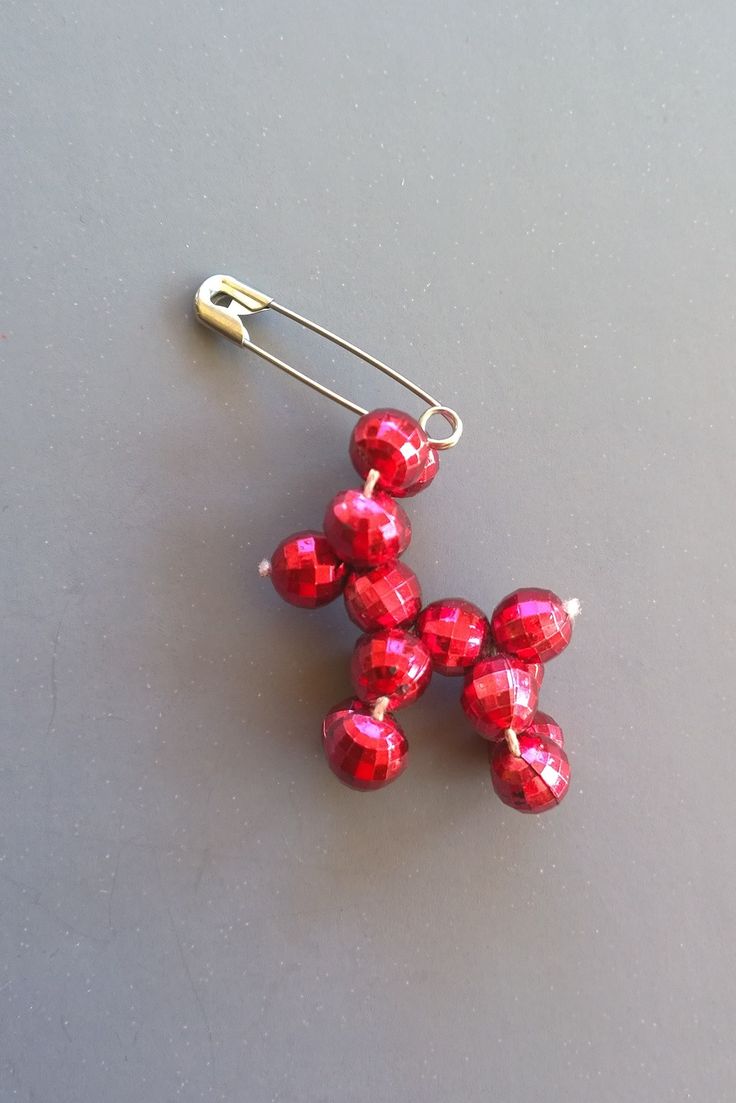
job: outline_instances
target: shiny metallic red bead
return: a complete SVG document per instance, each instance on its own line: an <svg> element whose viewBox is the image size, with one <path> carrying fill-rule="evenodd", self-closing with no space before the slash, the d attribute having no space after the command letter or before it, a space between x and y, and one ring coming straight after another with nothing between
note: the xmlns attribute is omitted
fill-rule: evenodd
<svg viewBox="0 0 736 1103"><path fill-rule="evenodd" d="M355 646L351 664L351 676L354 690L362 700L373 702L384 696L389 699L388 708L395 709L409 705L423 693L431 679L431 660L428 650L419 638L401 628L383 630L360 637Z"/></svg>
<svg viewBox="0 0 736 1103"><path fill-rule="evenodd" d="M550 716L539 710L536 713L533 721L525 731L525 735L533 735L550 739L560 747L564 747L565 739L563 731L559 724Z"/></svg>
<svg viewBox="0 0 736 1103"><path fill-rule="evenodd" d="M408 743L400 726L393 718L386 715L381 721L366 713L348 711L335 719L326 727L323 745L328 764L338 778L352 788L363 791L378 789L395 780L406 767L408 760Z"/></svg>
<svg viewBox="0 0 736 1103"><path fill-rule="evenodd" d="M290 604L306 608L314 608L330 602L341 593L347 580L348 570L346 565L335 553L322 532L303 531L290 535L278 545L271 559L269 573L274 589Z"/></svg>
<svg viewBox="0 0 736 1103"><path fill-rule="evenodd" d="M373 410L360 417L351 434L350 447L350 457L357 471L365 479L373 468L379 472L378 487L389 493L408 488L420 478L426 465L429 448L427 435L416 419L401 411L390 408Z"/></svg>
<svg viewBox="0 0 736 1103"><path fill-rule="evenodd" d="M461 675L478 660L482 653L489 630L489 623L483 611L471 602L458 598L446 598L431 603L422 610L417 621L416 630L431 655L434 670L444 675Z"/></svg>
<svg viewBox="0 0 736 1103"><path fill-rule="evenodd" d="M475 730L491 741L501 740L505 730L512 728L517 734L523 731L531 724L537 707L539 684L526 665L508 656L497 655L478 662L467 674L461 697L461 705Z"/></svg>
<svg viewBox="0 0 736 1103"><path fill-rule="evenodd" d="M550 590L535 588L523 588L515 591L503 599L493 612L491 620L493 638L500 651L528 662L546 662L560 654L569 643L572 635L573 621L562 600Z"/></svg>
<svg viewBox="0 0 736 1103"><path fill-rule="evenodd" d="M411 537L411 526L408 517L402 507L385 493L378 491L369 496L357 489L350 489L338 493L328 506L324 518L325 535L338 558L359 566L372 566L388 562L399 557L409 545Z"/></svg>
<svg viewBox="0 0 736 1103"><path fill-rule="evenodd" d="M345 607L350 619L365 632L411 624L416 618L421 606L421 590L417 576L406 564L396 560L365 570L356 570L350 573L344 592Z"/></svg>
<svg viewBox="0 0 736 1103"><path fill-rule="evenodd" d="M439 451L430 445L425 464L418 479L408 487L403 489L399 489L395 488L391 490L392 496L403 499L414 496L427 488L433 481L439 472L440 468Z"/></svg>
<svg viewBox="0 0 736 1103"><path fill-rule="evenodd" d="M564 749L552 740L525 732L518 737L520 756L515 756L504 743L489 747L490 769L493 788L504 804L524 813L540 813L556 806L564 797L570 784L570 765Z"/></svg>

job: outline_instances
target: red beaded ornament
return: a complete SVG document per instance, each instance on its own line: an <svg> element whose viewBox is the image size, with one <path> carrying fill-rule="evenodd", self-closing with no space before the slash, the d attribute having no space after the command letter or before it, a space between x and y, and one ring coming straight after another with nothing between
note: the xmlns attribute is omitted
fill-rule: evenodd
<svg viewBox="0 0 736 1103"><path fill-rule="evenodd" d="M470 602L459 598L447 598L432 603L421 611L417 624L417 632L430 653L434 670L444 675L460 675L477 661L482 654L489 630L489 623L483 611Z"/></svg>
<svg viewBox="0 0 736 1103"><path fill-rule="evenodd" d="M461 705L472 725L478 733L491 740L503 739L506 731L510 728L518 734L532 722L537 707L539 684L527 666L511 657L497 655L479 662L468 672L461 697Z"/></svg>
<svg viewBox="0 0 736 1103"><path fill-rule="evenodd" d="M324 605L343 593L347 615L365 633L356 642L350 667L355 694L329 709L323 723L321 744L332 773L351 788L365 791L384 787L403 773L409 756L405 733L389 710L408 706L426 690L433 672L465 676L459 702L474 729L488 742L492 787L505 804L527 814L555 808L569 788L570 770L561 727L548 715L536 709L545 664L568 646L579 602L563 601L549 589L519 588L497 604L490 618L475 604L461 597L436 600L421 610L421 588L414 572L398 560L412 539L409 518L397 499L409 499L432 484L439 470L439 451L455 446L463 430L459 416L413 383L362 350L231 277L215 276L204 282L194 299L198 319L360 416L350 438L350 456L365 485L340 491L326 507L322 532L307 530L286 538L259 568L286 602L308 608ZM270 307L380 369L427 402L427 409L418 420L400 410L384 408L368 412L283 362L251 341L243 320ZM450 435L439 440L427 436L427 422L437 414L450 424Z"/></svg>
<svg viewBox="0 0 736 1103"><path fill-rule="evenodd" d="M379 471L378 486L389 493L405 491L418 481L426 467L430 448L426 433L415 419L400 411L393 409L379 409L364 415L359 419L351 435L350 454L354 466L362 478L366 479L372 470Z"/></svg>
<svg viewBox="0 0 736 1103"><path fill-rule="evenodd" d="M417 576L408 566L400 561L392 561L372 568L354 571L349 575L344 592L345 608L351 620L364 632L413 624L421 607L421 590Z"/></svg>
<svg viewBox="0 0 736 1103"><path fill-rule="evenodd" d="M491 777L494 790L503 802L516 810L526 813L539 813L554 807L563 799L569 786L570 776L569 763L563 747L549 739L526 732L518 737L518 753L504 743L489 747Z"/></svg>
<svg viewBox="0 0 736 1103"><path fill-rule="evenodd" d="M403 508L385 493L374 490L367 494L365 490L348 489L337 494L327 507L324 519L325 535L335 554L342 559L355 565L366 566L382 564L399 557L408 547L411 537L411 525Z"/></svg>
<svg viewBox="0 0 736 1103"><path fill-rule="evenodd" d="M279 544L266 567L276 590L288 603L305 608L313 608L329 603L342 592L348 578L348 567L335 554L323 533L311 531L303 531L288 537Z"/></svg>
<svg viewBox="0 0 736 1103"><path fill-rule="evenodd" d="M334 720L327 729L323 743L328 764L338 778L352 788L365 791L381 788L394 780L406 768L408 755L408 742L399 724L388 715L381 718L365 713L348 710Z"/></svg>
<svg viewBox="0 0 736 1103"><path fill-rule="evenodd" d="M351 664L351 675L354 690L358 697L367 702L374 702L384 697L388 698L387 708L392 709L408 706L426 690L431 677L431 659L427 649L419 638L401 628L382 630L360 637L355 646Z"/></svg>
<svg viewBox="0 0 736 1103"><path fill-rule="evenodd" d="M560 654L567 647L572 635L573 619L580 603L574 602L565 603L550 590L535 588L524 588L516 591L506 597L494 610L491 621L493 639L499 650L531 663L546 662Z"/></svg>

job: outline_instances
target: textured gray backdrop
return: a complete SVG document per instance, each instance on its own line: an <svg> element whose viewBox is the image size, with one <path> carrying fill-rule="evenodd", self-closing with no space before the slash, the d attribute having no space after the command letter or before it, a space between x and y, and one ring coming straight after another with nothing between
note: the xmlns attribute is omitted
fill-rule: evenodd
<svg viewBox="0 0 736 1103"><path fill-rule="evenodd" d="M734 477L735 16L732 2L275 2L268 5L161 0L4 2L2 59L2 489L3 579L0 900L0 1100L42 1103L427 1101L731 1103L736 1096L734 1053ZM517 584L545 584L585 604L573 648L548 671L543 703L567 728L575 780L565 805L539 820L510 813L491 794L483 745L463 725L453 683L439 680L406 719L413 766L395 787L366 798L339 787L320 759L320 716L345 691L352 632L340 606L306 614L282 605L254 567L288 531L319 523L326 499L355 480L345 453L352 417L193 324L190 299L199 282L214 271L232 272L388 359L462 411L467 431L432 490L409 505L416 531L409 557L430 597L459 592L488 606ZM365 404L416 403L366 368L274 318L262 318L251 333Z"/></svg>

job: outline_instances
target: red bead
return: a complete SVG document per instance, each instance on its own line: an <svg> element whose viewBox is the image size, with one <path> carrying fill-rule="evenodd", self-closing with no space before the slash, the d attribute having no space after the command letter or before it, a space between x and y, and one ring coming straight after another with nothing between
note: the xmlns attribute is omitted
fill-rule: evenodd
<svg viewBox="0 0 736 1103"><path fill-rule="evenodd" d="M409 487L419 479L425 467L429 448L427 435L416 420L406 413L393 409L377 409L361 416L352 432L350 443L350 457L357 471L365 479L372 469L379 471L379 487L389 493Z"/></svg>
<svg viewBox="0 0 736 1103"><path fill-rule="evenodd" d="M365 713L347 711L332 722L326 729L323 745L328 764L339 779L352 788L364 791L378 789L390 783L405 769L408 759L408 743L401 728L395 720L387 715L380 721Z"/></svg>
<svg viewBox="0 0 736 1103"><path fill-rule="evenodd" d="M484 737L493 741L501 740L505 730L511 728L518 734L526 729L532 722L537 706L539 687L538 683L526 665L506 656L497 655L479 662L467 673L461 699L461 704L472 725Z"/></svg>
<svg viewBox="0 0 736 1103"><path fill-rule="evenodd" d="M431 661L429 653L420 639L403 629L397 628L384 630L360 637L355 646L351 666L351 677L356 694L365 701L372 702L384 696L389 699L388 708L393 709L405 706L417 699L426 688L431 678Z"/></svg>
<svg viewBox="0 0 736 1103"><path fill-rule="evenodd" d="M504 743L489 747L491 777L494 790L505 804L523 813L540 813L556 806L563 798L568 790L570 779L570 765L564 750L556 743L549 739L524 733L518 737L520 756L515 756Z"/></svg>
<svg viewBox="0 0 736 1103"><path fill-rule="evenodd" d="M402 507L385 493L375 490L371 496L366 496L361 490L351 489L340 492L330 503L326 511L324 521L325 534L336 555L351 563L362 566L372 566L388 562L399 557L406 550L411 538L411 527L408 517Z"/></svg>
<svg viewBox="0 0 736 1103"><path fill-rule="evenodd" d="M422 610L417 621L416 631L430 652L434 670L445 675L461 675L478 660L482 652L489 629L488 621L482 610L467 600L458 598L446 598L432 603Z"/></svg>
<svg viewBox="0 0 736 1103"><path fill-rule="evenodd" d="M419 582L414 572L401 561L396 560L367 570L354 571L349 575L344 594L346 610L351 620L364 631L373 631L383 628L391 628L409 624L415 620L421 606L421 592Z"/></svg>
<svg viewBox="0 0 736 1103"><path fill-rule="evenodd" d="M278 545L270 561L270 577L276 591L289 603L306 608L314 608L330 602L340 594L346 583L348 572L346 564L339 559L322 533L313 531L302 531L289 536Z"/></svg>
<svg viewBox="0 0 736 1103"><path fill-rule="evenodd" d="M428 450L427 460L418 479L409 487L402 489L393 488L391 491L392 496L402 499L415 496L429 486L439 472L440 467L439 452L434 448L430 446Z"/></svg>
<svg viewBox="0 0 736 1103"><path fill-rule="evenodd" d="M534 735L550 739L560 747L564 747L565 741L563 730L552 717L538 709L531 724L525 731L524 735Z"/></svg>
<svg viewBox="0 0 736 1103"><path fill-rule="evenodd" d="M495 609L491 619L493 637L497 646L501 651L531 663L548 661L561 653L570 641L573 627L573 621L561 599L549 590L536 588L522 588L505 597Z"/></svg>

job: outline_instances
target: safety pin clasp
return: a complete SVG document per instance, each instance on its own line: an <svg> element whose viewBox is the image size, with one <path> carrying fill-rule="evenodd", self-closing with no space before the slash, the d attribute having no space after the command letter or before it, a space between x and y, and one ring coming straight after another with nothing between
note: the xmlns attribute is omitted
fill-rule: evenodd
<svg viewBox="0 0 736 1103"><path fill-rule="evenodd" d="M430 444L440 450L454 447L462 433L462 422L455 410L441 404L420 386L397 371L345 339L277 302L271 297L229 276L215 274L204 281L195 294L195 309L198 320L292 377L334 402L360 416L367 412L363 407L315 380L251 341L245 322L248 317L269 308L348 352L385 374L425 402L428 407L418 420L423 430L432 416L439 414L450 427L450 435L440 439L428 437Z"/></svg>
<svg viewBox="0 0 736 1103"><path fill-rule="evenodd" d="M269 307L273 298L227 275L214 275L205 280L199 288L195 297L195 309L199 322L221 333L239 345L250 340L244 319Z"/></svg>

